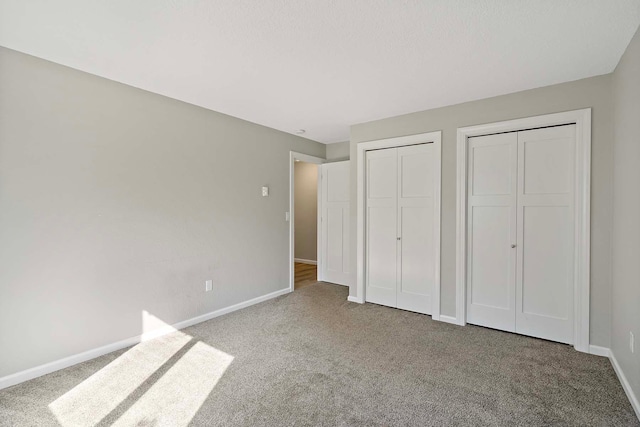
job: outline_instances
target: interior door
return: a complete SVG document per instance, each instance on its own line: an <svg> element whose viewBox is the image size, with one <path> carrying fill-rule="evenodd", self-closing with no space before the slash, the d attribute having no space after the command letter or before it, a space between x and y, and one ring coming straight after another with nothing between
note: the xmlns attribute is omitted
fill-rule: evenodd
<svg viewBox="0 0 640 427"><path fill-rule="evenodd" d="M366 301L393 307L397 305L396 289L397 285L398 244L397 223L397 195L398 191L397 176L397 148L392 148L366 152L366 181L365 185L366 201L366 242L365 251L366 273L365 277L366 295Z"/></svg>
<svg viewBox="0 0 640 427"><path fill-rule="evenodd" d="M398 267L397 308L428 314L432 313L432 292L436 278L436 256L435 243L436 239L434 179L435 169L435 149L433 144L422 144L397 148L397 169L398 173L397 188L398 199L397 208L399 245L398 250Z"/></svg>
<svg viewBox="0 0 640 427"><path fill-rule="evenodd" d="M344 162L326 163L321 166L321 204L322 208L321 219L321 271L320 278L324 281L349 286L349 194L350 172L350 161L342 161Z"/></svg>
<svg viewBox="0 0 640 427"><path fill-rule="evenodd" d="M517 132L468 138L468 164L467 285L467 322L507 331L515 332L516 222L517 156Z"/></svg>
<svg viewBox="0 0 640 427"><path fill-rule="evenodd" d="M516 332L560 342L573 344L574 278L574 218L575 124L518 132L518 187L517 230L518 234L516 296Z"/></svg>

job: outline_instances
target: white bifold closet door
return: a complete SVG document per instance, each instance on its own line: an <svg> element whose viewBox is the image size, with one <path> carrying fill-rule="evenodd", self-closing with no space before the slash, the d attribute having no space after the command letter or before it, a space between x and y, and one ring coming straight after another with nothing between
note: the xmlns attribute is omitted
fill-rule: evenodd
<svg viewBox="0 0 640 427"><path fill-rule="evenodd" d="M574 175L575 125L562 126L469 138L467 253L467 322L565 343L573 343L574 279Z"/></svg>
<svg viewBox="0 0 640 427"><path fill-rule="evenodd" d="M434 162L436 155L433 144L421 144L411 146L370 151L366 152L366 301L431 315L433 286L436 279L435 230Z"/></svg>
<svg viewBox="0 0 640 427"><path fill-rule="evenodd" d="M320 279L324 281L349 286L349 203L350 161L342 162L328 163L321 165L321 195L322 199L321 226L321 266Z"/></svg>

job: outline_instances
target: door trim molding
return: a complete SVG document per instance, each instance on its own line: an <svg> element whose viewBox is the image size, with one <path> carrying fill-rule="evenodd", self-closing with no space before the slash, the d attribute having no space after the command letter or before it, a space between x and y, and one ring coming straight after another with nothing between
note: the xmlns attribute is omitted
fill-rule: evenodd
<svg viewBox="0 0 640 427"><path fill-rule="evenodd" d="M323 164L326 160L322 158L292 151L289 151L289 163L290 167L289 176L289 263L289 292L293 292L295 284L295 193L295 166L296 160L319 165ZM320 176L320 168L318 167L317 195L318 203L318 225L321 209L322 209L321 202L320 187L321 183ZM323 261L319 253L317 255L318 271L319 271ZM317 240L317 246L319 247L321 238L320 227L318 227Z"/></svg>
<svg viewBox="0 0 640 427"><path fill-rule="evenodd" d="M576 124L575 179L575 233L574 278L574 349L589 353L590 285L590 208L591 166L591 108L473 126L457 128L457 176L456 251L456 325L466 325L466 269L467 255L466 251L467 197L467 177L468 141L469 137L498 133L519 131L536 128L570 124Z"/></svg>
<svg viewBox="0 0 640 427"><path fill-rule="evenodd" d="M365 253L365 239L366 233L364 208L365 210L365 157L366 151L388 148L392 148L425 143L433 143L436 150L436 170L434 174L434 196L436 216L435 221L436 227L435 234L435 279L432 294L432 317L435 321L440 319L440 288L441 216L441 145L442 131L433 132L369 141L357 144L357 189L356 256L356 296L349 296L349 301L362 303L366 302L365 276L366 272L364 259Z"/></svg>

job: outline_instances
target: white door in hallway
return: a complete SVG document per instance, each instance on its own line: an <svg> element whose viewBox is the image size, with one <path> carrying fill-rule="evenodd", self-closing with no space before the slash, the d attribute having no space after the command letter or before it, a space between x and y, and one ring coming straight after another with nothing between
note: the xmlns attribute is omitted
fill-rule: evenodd
<svg viewBox="0 0 640 427"><path fill-rule="evenodd" d="M321 217L321 249L321 263L320 280L348 286L350 270L349 261L349 205L350 161L328 163L321 165L321 204L322 208Z"/></svg>
<svg viewBox="0 0 640 427"><path fill-rule="evenodd" d="M565 343L573 343L573 323L574 227L574 176L575 124L539 129L469 138L467 253L467 322Z"/></svg>
<svg viewBox="0 0 640 427"><path fill-rule="evenodd" d="M369 151L366 155L366 231L366 297L367 301L431 315L433 290L436 279L436 249L438 228L436 224L435 175L439 169L436 164L435 144L420 144L410 146Z"/></svg>

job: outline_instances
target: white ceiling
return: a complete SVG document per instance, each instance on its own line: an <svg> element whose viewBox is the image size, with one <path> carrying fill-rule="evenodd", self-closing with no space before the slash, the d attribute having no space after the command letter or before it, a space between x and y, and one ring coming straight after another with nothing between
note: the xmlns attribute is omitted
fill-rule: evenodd
<svg viewBox="0 0 640 427"><path fill-rule="evenodd" d="M107 78L287 132L306 129L305 137L326 143L348 140L351 124L608 73L614 69L640 22L640 0L227 0L0 0L0 45Z"/></svg>

